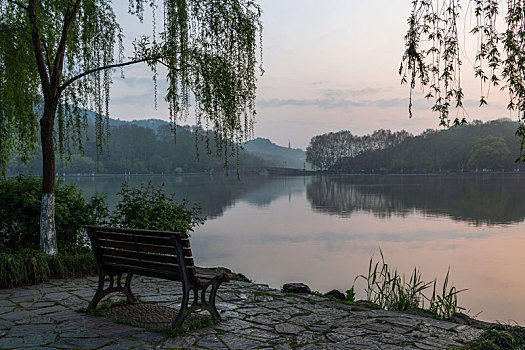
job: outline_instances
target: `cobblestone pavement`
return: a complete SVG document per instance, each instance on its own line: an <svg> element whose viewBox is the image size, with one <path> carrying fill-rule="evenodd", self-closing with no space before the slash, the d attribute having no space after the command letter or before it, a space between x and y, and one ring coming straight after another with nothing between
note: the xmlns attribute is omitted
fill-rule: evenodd
<svg viewBox="0 0 525 350"><path fill-rule="evenodd" d="M114 322L108 318L90 316L77 310L87 306L96 289L96 277L71 280L53 280L48 283L22 288L0 290L0 348L23 348L44 349L53 348L148 349L181 348L204 349L371 349L445 349L461 345L461 342L478 336L481 331L467 326L417 316L378 310L371 310L330 301L322 297L311 295L287 295L264 285L239 282L224 283L219 289L217 306L224 320L212 327L198 329L186 335L172 338L140 328ZM142 323L151 326L161 326L167 322L166 315L175 315L180 294L180 284L149 278L135 277L132 289L142 302L141 306L126 305L113 307L106 311L106 317L132 318L127 322ZM111 296L113 301L120 300L121 296ZM155 313L155 308L169 311Z"/></svg>

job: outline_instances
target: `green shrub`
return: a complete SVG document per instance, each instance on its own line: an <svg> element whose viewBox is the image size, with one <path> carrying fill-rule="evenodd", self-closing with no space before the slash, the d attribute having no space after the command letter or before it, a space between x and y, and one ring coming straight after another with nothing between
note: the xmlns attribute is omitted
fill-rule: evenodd
<svg viewBox="0 0 525 350"><path fill-rule="evenodd" d="M4 178L0 179L0 231L0 245L12 248L38 247L40 239L39 235L41 196L41 177L20 175L12 178ZM77 249L85 244L82 225L87 224L100 224L100 219L107 215L107 208L103 197L93 197L90 202L86 201L79 189L73 185L63 185L58 181L55 192L55 224L57 235L58 250L67 249Z"/></svg>
<svg viewBox="0 0 525 350"><path fill-rule="evenodd" d="M112 226L142 229L175 231L176 232L182 232L193 231L193 227L197 226L204 223L205 217L201 216L201 207L195 206L189 207L186 198L180 204L174 199L174 194L168 196L164 192L164 185L155 188L150 181L147 185L141 184L140 188L131 188L127 183L123 183L120 192L116 193L122 197L111 216L111 222Z"/></svg>
<svg viewBox="0 0 525 350"><path fill-rule="evenodd" d="M86 249L75 251L63 251L53 256L46 255L39 250L27 248L19 250L4 249L0 250L0 288L10 288L44 282L52 278L67 278L78 277L95 274L96 272L94 257L91 251Z"/></svg>
<svg viewBox="0 0 525 350"><path fill-rule="evenodd" d="M525 328L519 326L515 326L502 324L501 325L497 325L487 329L476 339L469 341L462 347L459 349L468 350L521 350L525 348Z"/></svg>

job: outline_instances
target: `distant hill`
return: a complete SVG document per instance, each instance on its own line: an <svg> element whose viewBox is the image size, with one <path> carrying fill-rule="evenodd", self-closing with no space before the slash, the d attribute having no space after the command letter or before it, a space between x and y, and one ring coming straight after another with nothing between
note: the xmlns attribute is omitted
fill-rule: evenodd
<svg viewBox="0 0 525 350"><path fill-rule="evenodd" d="M281 167L285 166L289 168L297 168L301 169L306 166L310 167L306 164L306 154L304 150L279 146L265 138L256 138L245 143L243 147L246 151L262 158L266 161L273 164L274 166Z"/></svg>
<svg viewBox="0 0 525 350"><path fill-rule="evenodd" d="M265 160L267 165L279 167L284 167L302 169L306 166L307 169L310 169L309 164L306 164L306 155L303 150L279 146L266 138L257 138L246 142L243 146L244 150ZM150 119L126 121L110 118L109 121L110 126L135 125L153 130L153 131L157 132L160 126L169 125L168 121L157 119ZM91 111L87 111L88 123L94 124L95 120L95 113Z"/></svg>
<svg viewBox="0 0 525 350"><path fill-rule="evenodd" d="M150 129L156 132L159 127L167 124L168 126L169 122L164 120L158 119L150 119L138 120L126 121L118 119L109 118L109 126L135 125ZM87 119L89 124L93 125L95 122L95 118L96 114L94 112L87 110Z"/></svg>
<svg viewBox="0 0 525 350"><path fill-rule="evenodd" d="M127 121L110 118L109 123L111 135L103 150L103 154L99 154L94 140L96 132L94 126L96 118L96 112L85 110L88 124L86 135L82 140L84 152L80 153L71 147L72 154L68 162L61 158L57 165L57 173L68 173L89 174L94 172L111 174L122 173L144 174L149 173L212 172L222 172L224 167L224 157L217 157L215 146L211 141L210 146L211 155L207 153L206 140L202 137L195 137L195 127L189 126L181 126L177 128L176 144L168 121L157 119L150 119ZM237 166L241 168L274 167L303 168L306 159L304 151L279 146L266 139L256 139L246 143L237 158L233 157L228 160L232 169ZM17 155L12 155L8 170L9 175L30 172L40 174L42 165L41 152L37 151L29 164L23 164Z"/></svg>

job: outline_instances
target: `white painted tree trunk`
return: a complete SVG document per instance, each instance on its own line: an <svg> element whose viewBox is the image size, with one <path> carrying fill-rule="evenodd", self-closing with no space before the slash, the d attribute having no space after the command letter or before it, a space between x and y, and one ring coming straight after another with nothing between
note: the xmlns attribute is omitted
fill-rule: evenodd
<svg viewBox="0 0 525 350"><path fill-rule="evenodd" d="M42 196L41 208L40 225L40 246L42 251L46 254L50 255L54 255L58 253L56 234L55 227L55 197L54 193L44 193Z"/></svg>

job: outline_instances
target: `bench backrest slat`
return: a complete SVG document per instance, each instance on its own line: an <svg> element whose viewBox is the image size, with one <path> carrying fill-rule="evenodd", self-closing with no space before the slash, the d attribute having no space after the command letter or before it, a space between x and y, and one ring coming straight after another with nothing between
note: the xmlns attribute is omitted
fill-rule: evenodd
<svg viewBox="0 0 525 350"><path fill-rule="evenodd" d="M178 265L174 265L170 264L141 261L138 260L119 257L109 256L104 257L104 261L107 265L109 263L129 266L138 267L142 267L156 270L165 271L169 273L179 275L179 269Z"/></svg>
<svg viewBox="0 0 525 350"><path fill-rule="evenodd" d="M107 256L111 256L128 258L138 260L170 264L178 266L178 263L176 257L169 255L152 254L144 253L138 253L134 250L130 251L108 248L101 248L101 252L103 257Z"/></svg>
<svg viewBox="0 0 525 350"><path fill-rule="evenodd" d="M177 251L172 241L172 237L178 238L183 248L184 258L189 278L195 278L195 269L188 235L184 233L130 229L115 228L92 226L85 226L94 245L94 249L99 256L100 262L110 268L124 270L134 273L151 275L155 272L162 275L162 278L179 279L180 277L177 255Z"/></svg>
<svg viewBox="0 0 525 350"><path fill-rule="evenodd" d="M118 233L99 231L97 234L99 239L104 239L118 241L129 242L144 243L156 245L172 246L170 237L161 237L151 236L137 235L133 235L122 233Z"/></svg>

